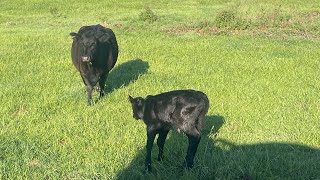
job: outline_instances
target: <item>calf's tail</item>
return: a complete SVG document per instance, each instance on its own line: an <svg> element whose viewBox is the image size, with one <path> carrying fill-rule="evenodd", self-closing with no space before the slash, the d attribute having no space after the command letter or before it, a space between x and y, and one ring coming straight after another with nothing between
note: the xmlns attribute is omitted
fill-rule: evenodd
<svg viewBox="0 0 320 180"><path fill-rule="evenodd" d="M202 97L201 110L198 116L196 123L196 128L199 132L200 134L203 126L203 125L205 117L206 113L207 114L209 107L210 104L209 101L208 97L203 93L202 92L203 99Z"/></svg>

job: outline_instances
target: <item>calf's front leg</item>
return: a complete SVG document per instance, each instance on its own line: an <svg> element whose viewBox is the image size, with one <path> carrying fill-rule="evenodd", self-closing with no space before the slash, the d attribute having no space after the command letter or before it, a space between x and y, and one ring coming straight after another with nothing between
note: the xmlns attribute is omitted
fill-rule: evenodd
<svg viewBox="0 0 320 180"><path fill-rule="evenodd" d="M152 168L151 167L151 153L153 145L154 140L156 135L156 131L147 131L147 139L146 148L147 150L145 164L145 169L149 172L151 172Z"/></svg>

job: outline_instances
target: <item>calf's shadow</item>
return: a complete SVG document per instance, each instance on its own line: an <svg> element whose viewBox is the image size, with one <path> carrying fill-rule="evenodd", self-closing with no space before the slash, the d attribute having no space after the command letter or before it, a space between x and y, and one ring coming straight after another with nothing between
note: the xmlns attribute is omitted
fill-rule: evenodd
<svg viewBox="0 0 320 180"><path fill-rule="evenodd" d="M320 168L320 150L318 149L298 144L288 143L273 142L250 144L236 144L227 140L219 138L219 133L227 133L220 130L225 121L224 117L216 115L205 116L205 125L202 132L202 137L195 159L194 167L191 171L186 170L181 166L185 158L188 143L185 135L179 134L176 130L172 130L169 134L164 149L164 160L161 162L157 162L158 148L155 141L152 152L152 173L147 173L144 169L144 163L146 152L145 146L140 150L130 164L119 171L116 176L116 179L243 179L247 180L260 179L318 179L320 176L319 166Z"/></svg>
<svg viewBox="0 0 320 180"><path fill-rule="evenodd" d="M187 149L188 144L188 140L186 135L182 133L178 133L177 130L172 129L169 133L165 143L164 150L164 160L160 162L157 161L158 149L156 142L157 136L155 140L152 151L152 173L147 173L144 169L144 164L146 153L146 149L144 148L137 153L137 155L131 162L128 166L121 170L117 174L116 179L167 179L169 174L173 174L178 177L171 177L172 179L182 176L185 171L183 164ZM212 138L210 141L207 135L210 134L213 136L217 136L218 133L224 122L224 117L216 115L205 116L205 121L204 126L202 132L202 136L195 159L195 165L194 169L198 169L197 166L200 166L198 161L200 156L200 159L205 158L202 151L212 151L213 146L210 144L210 149L206 149L208 144L212 143ZM147 142L143 142L144 144Z"/></svg>

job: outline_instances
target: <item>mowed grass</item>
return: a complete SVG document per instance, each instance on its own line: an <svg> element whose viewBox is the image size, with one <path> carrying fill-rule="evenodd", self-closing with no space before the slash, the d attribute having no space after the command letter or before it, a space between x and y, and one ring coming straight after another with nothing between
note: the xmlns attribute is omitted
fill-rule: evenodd
<svg viewBox="0 0 320 180"><path fill-rule="evenodd" d="M319 39L320 15L320 4L316 1L259 1L253 0L239 1L163 1L159 3L152 1L37 1L0 1L0 104L0 179L320 179L320 83L318 79L320 72L320 43ZM205 120L205 125L195 161L194 169L187 171L181 168L187 148L187 137L173 130L169 135L165 147L165 158L163 162L156 162L157 144L153 149L153 173L145 173L144 166L146 134L144 122L133 120L130 104L127 99L128 95L144 97L149 94L155 94L175 89L196 89L207 93L211 105ZM119 60L107 79L107 96L93 105L88 107L84 86L79 74L71 63L70 51L72 40L68 33L78 30L81 26L100 23L114 29L120 49ZM93 96L98 99L98 92Z"/></svg>

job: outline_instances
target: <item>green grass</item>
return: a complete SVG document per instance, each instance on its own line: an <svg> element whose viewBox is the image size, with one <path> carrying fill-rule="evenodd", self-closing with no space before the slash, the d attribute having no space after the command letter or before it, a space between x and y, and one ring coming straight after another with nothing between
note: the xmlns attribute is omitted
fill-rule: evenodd
<svg viewBox="0 0 320 180"><path fill-rule="evenodd" d="M0 104L0 179L7 179L277 179L320 179L320 83L318 79L320 72L320 5L317 0L309 1L265 1L249 0L239 1L163 1L159 4L154 1L79 1L1 0L0 5ZM181 169L187 146L187 140L185 136L174 131L170 133L165 146L165 159L160 163L156 161L157 145L153 150L153 174L144 173L146 132L144 123L133 119L130 105L127 99L128 95L139 96L186 88L201 90L207 94L211 103L201 141L195 160L195 168L189 172ZM87 106L85 89L79 74L71 63L70 51L72 40L68 33L78 30L82 25L102 24L113 29L117 37L120 49L119 60L107 79L107 96L91 107Z"/></svg>

